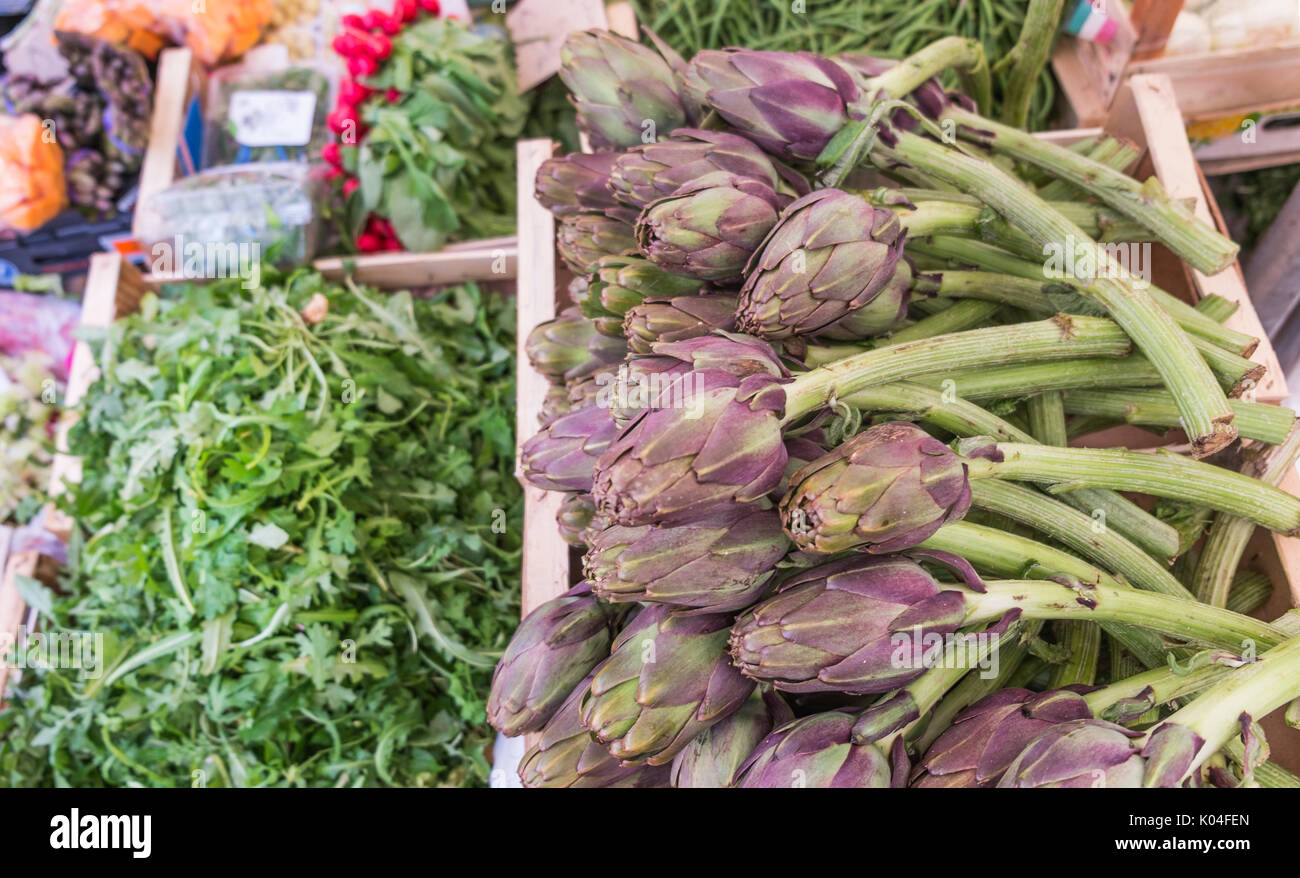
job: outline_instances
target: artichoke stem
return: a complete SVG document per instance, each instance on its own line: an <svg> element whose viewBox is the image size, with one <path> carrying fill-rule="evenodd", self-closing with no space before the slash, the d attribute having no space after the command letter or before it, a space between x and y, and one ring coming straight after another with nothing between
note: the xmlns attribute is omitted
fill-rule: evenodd
<svg viewBox="0 0 1300 878"><path fill-rule="evenodd" d="M1232 443L1237 435L1224 392L1190 339L1165 312L1158 308L1143 286L1126 278L1126 270L1103 248L1096 258L1100 269L1085 291L1108 311L1156 367L1177 400L1185 427L1196 456L1207 456ZM1096 242L1008 174L988 162L907 131L895 130L896 144L892 149L876 149L886 160L898 159L939 179L975 194L1045 247L1097 248Z"/></svg>
<svg viewBox="0 0 1300 878"><path fill-rule="evenodd" d="M959 135L1041 168L1082 188L1116 210L1145 226L1182 259L1204 274L1217 274L1232 265L1239 250L1238 245L1198 219L1187 207L1169 196L1153 177L1144 184L1102 163L1034 137L1026 132L995 122L954 104L948 104L940 119L955 121Z"/></svg>
<svg viewBox="0 0 1300 878"><path fill-rule="evenodd" d="M987 580L985 593L968 595L966 625L989 623L1014 610L1021 610L1024 618L1111 621L1138 625L1168 636L1238 652L1251 648L1270 649L1287 640L1286 633L1267 623L1229 611L1174 597L1129 589L1072 585L1030 580Z"/></svg>
<svg viewBox="0 0 1300 878"><path fill-rule="evenodd" d="M999 478L1038 482L1054 486L1055 490L1071 490L1078 487L1098 487L1142 493L1183 501L1241 517L1286 536L1300 536L1300 498L1240 473L1170 453L1144 453L1118 449L1057 448L1016 443L997 443L996 450L1002 459L996 462L983 457L968 460L970 478Z"/></svg>
<svg viewBox="0 0 1300 878"><path fill-rule="evenodd" d="M1118 681L1088 693L1083 696L1094 716L1099 716L1104 710L1126 699L1142 697L1149 687L1152 691L1147 696L1153 705L1163 704L1198 692L1231 671L1228 665L1212 663L1192 671L1176 670L1170 667L1160 667Z"/></svg>

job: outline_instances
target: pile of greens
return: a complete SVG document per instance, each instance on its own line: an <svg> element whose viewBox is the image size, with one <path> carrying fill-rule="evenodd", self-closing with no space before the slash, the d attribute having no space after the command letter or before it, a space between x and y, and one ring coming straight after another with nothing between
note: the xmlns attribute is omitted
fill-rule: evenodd
<svg viewBox="0 0 1300 878"><path fill-rule="evenodd" d="M511 47L505 40L479 34L453 19L427 18L410 25L392 40L392 54L377 74L363 81L377 92L359 108L360 121L369 129L357 149L344 148L344 167L361 181L357 197L349 199L350 228L355 236L371 211L389 220L405 249L417 252L435 251L452 239L492 237L513 234L515 227L515 141L522 131L529 108L528 98L517 94Z"/></svg>
<svg viewBox="0 0 1300 878"><path fill-rule="evenodd" d="M0 356L0 524L8 522L26 523L35 515L44 501L54 449L51 428L57 409L54 404L61 395L48 355L39 351L30 351L15 357Z"/></svg>
<svg viewBox="0 0 1300 878"><path fill-rule="evenodd" d="M632 0L639 19L688 59L701 49L741 46L752 49L783 51L807 51L825 55L852 52L900 59L945 36L964 36L980 40L991 64L1009 55L1018 42L1032 0L877 0L868 4L859 0L806 0L799 4L778 0ZM1051 72L1044 70L1036 78L1028 128L1035 131L1048 126L1056 91ZM1008 73L995 76L995 87L1000 95L1008 86Z"/></svg>
<svg viewBox="0 0 1300 878"><path fill-rule="evenodd" d="M84 460L83 481L61 501L78 522L63 594L26 589L47 630L103 632L103 672L88 679L78 669L26 671L0 720L0 786L336 786L485 784L489 738L483 703L492 666L517 622L522 496L513 474L513 311L508 302L468 284L427 298L334 286L307 269L281 276L266 268L263 287L249 292L236 278L144 301L139 312L91 339L103 376L89 391L70 449Z"/></svg>

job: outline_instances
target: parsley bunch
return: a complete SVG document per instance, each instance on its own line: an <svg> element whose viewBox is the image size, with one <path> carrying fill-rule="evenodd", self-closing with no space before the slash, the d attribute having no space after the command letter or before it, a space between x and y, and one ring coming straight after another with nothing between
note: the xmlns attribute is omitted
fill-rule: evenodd
<svg viewBox="0 0 1300 878"><path fill-rule="evenodd" d="M468 284L428 298L333 286L311 270L277 276L267 268L262 289L247 291L234 279L145 299L139 312L90 339L103 373L87 396L70 448L84 460L83 480L61 501L78 522L63 595L34 594L47 631L88 631L103 634L103 665L95 676L73 669L28 670L0 721L0 785L281 786L461 785L486 783L489 736L483 704L492 667L517 623L522 494L513 476L513 310L508 302ZM325 319L309 324L299 311L318 293L330 302Z"/></svg>

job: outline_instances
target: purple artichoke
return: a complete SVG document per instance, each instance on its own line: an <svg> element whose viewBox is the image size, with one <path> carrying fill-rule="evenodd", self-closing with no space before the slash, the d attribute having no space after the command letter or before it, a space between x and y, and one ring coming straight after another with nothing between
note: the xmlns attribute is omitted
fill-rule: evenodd
<svg viewBox="0 0 1300 878"><path fill-rule="evenodd" d="M581 493L571 493L565 497L557 513L557 524L561 537L570 545L582 548L586 546L587 530L591 525L596 512L594 502L589 494Z"/></svg>
<svg viewBox="0 0 1300 878"><path fill-rule="evenodd" d="M998 784L999 788L1088 788L1093 787L1134 788L1143 786L1144 761L1131 740L1141 735L1116 724L1097 719L1079 719L1050 726L1027 744L1008 767Z"/></svg>
<svg viewBox="0 0 1300 878"><path fill-rule="evenodd" d="M735 611L752 604L761 595L788 546L775 511L752 504L730 507L708 517L669 528L647 525L632 527L614 525L590 536L590 547L583 561L587 581L600 599L613 603L636 601L711 612Z"/></svg>
<svg viewBox="0 0 1300 878"><path fill-rule="evenodd" d="M853 107L863 96L852 75L832 60L807 52L792 53L741 49L699 51L685 74L685 87L695 96L703 96L725 121L771 154L793 161L810 161L816 158L839 131L860 114Z"/></svg>
<svg viewBox="0 0 1300 878"><path fill-rule="evenodd" d="M690 615L673 612L664 607L651 606L643 609L615 640L609 657L594 673L589 691L580 708L581 721L615 758L627 764L667 765L695 736L738 710L754 689L754 682L742 676L727 660L726 643L731 619L730 615Z"/></svg>
<svg viewBox="0 0 1300 878"><path fill-rule="evenodd" d="M734 134L696 129L681 129L673 132L670 139L634 147L619 156L609 174L609 191L624 207L632 222L641 210L658 199L671 195L685 185L712 173L723 172L760 181L779 193L798 196L808 191L807 182L794 172L776 163L749 140Z"/></svg>
<svg viewBox="0 0 1300 878"><path fill-rule="evenodd" d="M783 699L776 692L754 692L737 712L696 736L673 760L671 785L676 788L725 788L731 786L741 765L773 729L793 721L794 715Z"/></svg>
<svg viewBox="0 0 1300 878"><path fill-rule="evenodd" d="M784 475L786 458L781 429L781 416L786 399L780 380L763 373L740 379L719 370L698 370L675 378L690 391L684 405L644 410L610 445L598 460L592 491L599 509L617 523L631 526L654 523L667 524L698 518L734 502L750 502L773 491Z"/></svg>
<svg viewBox="0 0 1300 878"><path fill-rule="evenodd" d="M540 166L535 179L535 196L537 201L557 216L571 216L587 212L602 213L617 210L620 206L609 186L610 175L619 153L572 153L562 157L549 159Z"/></svg>
<svg viewBox="0 0 1300 878"><path fill-rule="evenodd" d="M622 339L605 336L598 333L594 324L574 307L570 307L555 318L537 325L529 334L525 343L525 351L534 370L546 376L554 382L573 382L592 375L622 361L626 354L626 342Z"/></svg>
<svg viewBox="0 0 1300 878"><path fill-rule="evenodd" d="M651 354L655 342L671 342L709 335L716 330L729 331L735 329L736 300L734 296L718 295L698 295L648 299L628 309L624 321L624 328L630 350L640 354Z"/></svg>
<svg viewBox="0 0 1300 878"><path fill-rule="evenodd" d="M996 785L1010 765L1032 740L1052 726L1063 722L1093 718L1086 701L1078 694L1060 689L1036 694L1026 689L1013 688L996 691L961 711L950 726L932 744L917 768L910 785L914 787L991 787Z"/></svg>
<svg viewBox="0 0 1300 878"><path fill-rule="evenodd" d="M912 297L914 272L905 257L898 264L890 282L864 307L849 312L817 334L821 338L834 340L851 341L872 338L891 332L903 321L907 314Z"/></svg>
<svg viewBox="0 0 1300 878"><path fill-rule="evenodd" d="M677 79L668 62L653 50L603 30L570 33L561 49L559 75L569 90L576 109L579 129L588 135L594 149L600 151L631 146L657 139L659 132L668 132L683 126L687 122L685 106L677 90Z"/></svg>
<svg viewBox="0 0 1300 878"><path fill-rule="evenodd" d="M584 583L541 605L524 618L495 669L487 703L487 720L497 730L510 737L542 729L571 692L608 654L619 612L593 597L590 587Z"/></svg>
<svg viewBox="0 0 1300 878"><path fill-rule="evenodd" d="M851 313L870 305L892 283L903 252L904 232L896 212L875 207L860 197L830 188L805 195L787 208L746 269L747 280L740 294L737 323L742 331L765 338L817 335ZM889 311L895 323L900 309L896 302Z"/></svg>
<svg viewBox="0 0 1300 878"><path fill-rule="evenodd" d="M947 636L963 625L967 614L965 593L943 587L916 561L898 555L883 557L852 557L805 570L782 584L777 594L740 615L733 626L730 643L733 663L747 676L793 693L832 692L873 695L902 687L925 673L934 635ZM953 567L973 589L983 585L966 561L941 553L925 553L921 556Z"/></svg>
<svg viewBox="0 0 1300 878"><path fill-rule="evenodd" d="M960 520L968 512L971 496L965 463L944 444L909 422L890 422L867 429L795 474L792 486L781 502L783 522L798 548L828 555L861 546L874 553L895 552L920 544L947 522Z"/></svg>
<svg viewBox="0 0 1300 878"><path fill-rule="evenodd" d="M728 283L741 281L746 264L776 222L779 213L790 200L761 180L716 171L685 184L673 193L650 204L640 215L635 228L635 243L643 256L665 271L706 281Z"/></svg>
<svg viewBox="0 0 1300 878"><path fill-rule="evenodd" d="M522 475L530 483L545 490L590 493L593 487L593 475L596 462L619 432L611 417L609 409L598 406L589 406L556 419L527 441L521 450Z"/></svg>
<svg viewBox="0 0 1300 878"><path fill-rule="evenodd" d="M578 275L588 275L595 271L599 260L607 256L634 253L637 247L634 228L627 223L598 214L580 214L572 216L563 217L557 228L556 249L569 269Z"/></svg>
<svg viewBox="0 0 1300 878"><path fill-rule="evenodd" d="M607 749L594 740L579 718L580 702L589 690L591 678L587 677L577 686L558 709L519 764L518 772L524 786L530 788L659 788L668 786L669 770L667 766L625 766L609 754Z"/></svg>
<svg viewBox="0 0 1300 878"><path fill-rule="evenodd" d="M600 260L594 273L584 284L584 295L580 305L582 312L596 321L599 328L601 319L607 320L612 330L609 334L623 336L623 319L629 309L648 299L699 293L701 281L667 273L641 257L607 256Z"/></svg>
<svg viewBox="0 0 1300 878"><path fill-rule="evenodd" d="M800 718L777 728L760 743L738 771L735 786L742 788L889 788L895 771L890 759L874 744L857 745L852 742L851 732L855 719L850 711L831 711Z"/></svg>
<svg viewBox="0 0 1300 878"><path fill-rule="evenodd" d="M690 408L699 382L698 373L716 370L740 379L753 375L766 375L776 379L788 378L788 373L770 346L759 339L727 333L720 333L674 342L659 342L652 346L658 354L629 357L626 370L619 374L611 395L610 403L615 421L624 427L645 410L671 407Z"/></svg>

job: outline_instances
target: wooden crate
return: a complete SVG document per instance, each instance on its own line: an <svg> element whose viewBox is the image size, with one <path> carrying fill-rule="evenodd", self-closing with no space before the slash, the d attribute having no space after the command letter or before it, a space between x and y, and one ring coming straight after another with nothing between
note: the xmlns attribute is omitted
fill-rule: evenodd
<svg viewBox="0 0 1300 878"><path fill-rule="evenodd" d="M529 331L570 304L567 293L568 276L555 251L555 220L531 195L537 167L554 153L554 143L542 139L521 141L518 146L519 232L518 326L520 345L517 367L517 436L520 446L538 430L537 414L549 383L532 370L521 346ZM1044 137L1065 144L1105 131L1130 140L1144 150L1138 165L1138 178L1155 173L1173 197L1195 199L1197 214L1223 228L1222 220L1192 155L1167 76L1139 76L1122 85L1112 112L1101 128L1051 132ZM525 534L522 575L523 613L567 590L582 577L578 557L558 535L554 518L562 495L525 484ZM1278 403L1287 396L1286 382L1250 301L1240 271L1236 266L1212 278L1188 269L1158 244L1152 250L1165 252L1155 260L1155 283L1190 303L1215 292L1240 306L1226 325L1262 339L1254 358L1269 370L1254 393L1256 401ZM1300 541L1258 530L1244 563L1269 575L1275 585L1272 601L1255 614L1261 618L1275 618L1291 606L1300 606ZM1277 713L1265 723L1275 755L1294 770L1300 770L1300 733L1286 727ZM1161 437L1131 427L1115 435L1115 441L1135 448L1161 444ZM1283 489L1300 496L1300 477L1293 471L1283 483Z"/></svg>
<svg viewBox="0 0 1300 878"><path fill-rule="evenodd" d="M1163 74L1170 78L1185 121L1200 122L1254 112L1271 112L1300 104L1300 41L1262 49L1243 49L1160 57L1182 0L1137 0L1131 16L1119 0L1093 0L1102 4L1119 29L1109 44L1100 44L1065 35L1060 38L1052 56L1052 66L1071 107L1070 124L1087 126L1103 124L1124 80L1134 75Z"/></svg>
<svg viewBox="0 0 1300 878"><path fill-rule="evenodd" d="M359 283L385 287L420 287L466 281L493 281L514 280L516 269L516 243L513 235L451 244L434 253L390 252L317 258L313 264L323 275L336 282L349 274ZM164 49L160 57L149 145L142 163L138 204L132 230L136 239L145 245L144 230L158 227L147 207L150 197L196 169L198 157L189 155L183 140L185 118L196 98L203 107L207 92L207 76L188 48ZM159 284L186 278L159 274L148 278L150 283ZM146 265L150 258L146 250Z"/></svg>

